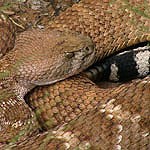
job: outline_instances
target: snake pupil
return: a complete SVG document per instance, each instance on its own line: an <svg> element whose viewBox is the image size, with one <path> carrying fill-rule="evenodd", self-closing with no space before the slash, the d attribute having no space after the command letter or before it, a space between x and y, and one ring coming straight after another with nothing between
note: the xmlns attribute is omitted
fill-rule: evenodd
<svg viewBox="0 0 150 150"><path fill-rule="evenodd" d="M66 52L65 54L66 58L71 59L73 56L74 58L74 53L72 52Z"/></svg>

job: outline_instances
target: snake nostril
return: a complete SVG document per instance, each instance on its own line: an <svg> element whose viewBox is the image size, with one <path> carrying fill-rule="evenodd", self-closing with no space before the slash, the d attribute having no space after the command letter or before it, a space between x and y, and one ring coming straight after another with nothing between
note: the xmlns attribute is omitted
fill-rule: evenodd
<svg viewBox="0 0 150 150"><path fill-rule="evenodd" d="M84 48L87 50L85 51L89 51L90 50L89 47Z"/></svg>
<svg viewBox="0 0 150 150"><path fill-rule="evenodd" d="M90 47L86 47L85 49L87 54L91 54L92 52L92 48Z"/></svg>

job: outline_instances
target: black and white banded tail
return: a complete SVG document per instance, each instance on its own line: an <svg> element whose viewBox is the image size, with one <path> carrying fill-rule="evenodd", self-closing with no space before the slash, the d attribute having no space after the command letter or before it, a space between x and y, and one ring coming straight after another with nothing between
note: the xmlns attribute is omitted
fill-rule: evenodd
<svg viewBox="0 0 150 150"><path fill-rule="evenodd" d="M85 73L87 77L94 81L106 80L115 81L113 82L122 81L127 81L138 77L141 78L145 77L146 76L150 73L150 46L146 46L142 47L138 47L138 48L126 51L123 52L111 57L106 59L102 62L98 64L97 64L93 67L88 69Z"/></svg>

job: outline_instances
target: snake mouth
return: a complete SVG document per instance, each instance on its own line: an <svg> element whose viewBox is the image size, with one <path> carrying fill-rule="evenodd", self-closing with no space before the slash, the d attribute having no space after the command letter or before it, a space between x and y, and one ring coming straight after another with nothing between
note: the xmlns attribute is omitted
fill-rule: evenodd
<svg viewBox="0 0 150 150"><path fill-rule="evenodd" d="M95 59L95 47L92 45L89 46L84 48L77 51L71 52L67 52L62 56L60 53L61 57L58 56L57 60L56 58L52 59L54 60L49 70L43 72L43 74L40 73L41 78L40 76L38 80L39 81L35 81L34 84L39 85L43 85L52 84L59 81L63 80L69 77L77 74L81 72L87 68L91 65L92 65ZM44 72L47 72L46 75Z"/></svg>
<svg viewBox="0 0 150 150"><path fill-rule="evenodd" d="M82 48L79 49L72 52L65 52L65 53L61 58L57 65L56 64L54 65L58 68L53 69L51 73L52 74L51 81L47 84L51 84L56 82L59 81L63 80L71 76L78 74L89 67L89 66L93 64L95 60L96 51L95 49L95 45L92 43L87 44Z"/></svg>
<svg viewBox="0 0 150 150"><path fill-rule="evenodd" d="M94 63L95 59L95 54L96 56L95 49L94 47L87 47L83 50L82 54L79 52L77 52L75 59L73 59L69 65L70 65L68 72L64 77L63 79L67 78L74 75L78 74L86 69L91 65Z"/></svg>
<svg viewBox="0 0 150 150"><path fill-rule="evenodd" d="M68 69L68 75L72 75L77 74L82 71L86 69L88 67L93 64L95 57L95 49L93 45L92 46L88 46L79 51L75 52L75 55L73 59L71 59L73 60L69 62L70 64L69 63L70 67Z"/></svg>

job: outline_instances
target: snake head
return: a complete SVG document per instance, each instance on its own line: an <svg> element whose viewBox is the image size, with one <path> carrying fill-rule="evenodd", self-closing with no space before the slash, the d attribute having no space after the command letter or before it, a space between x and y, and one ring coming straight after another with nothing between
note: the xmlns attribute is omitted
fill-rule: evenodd
<svg viewBox="0 0 150 150"><path fill-rule="evenodd" d="M16 53L16 57L15 64L20 64L16 66L17 71L16 80L21 83L25 82L34 85L42 85L51 84L64 79L70 76L77 74L85 69L89 66L94 62L95 54L95 50L94 45L91 39L87 36L76 33L72 33L68 31L57 31L59 30L45 31L33 30L31 31L27 31L21 34L16 41L16 45L14 48Z"/></svg>

